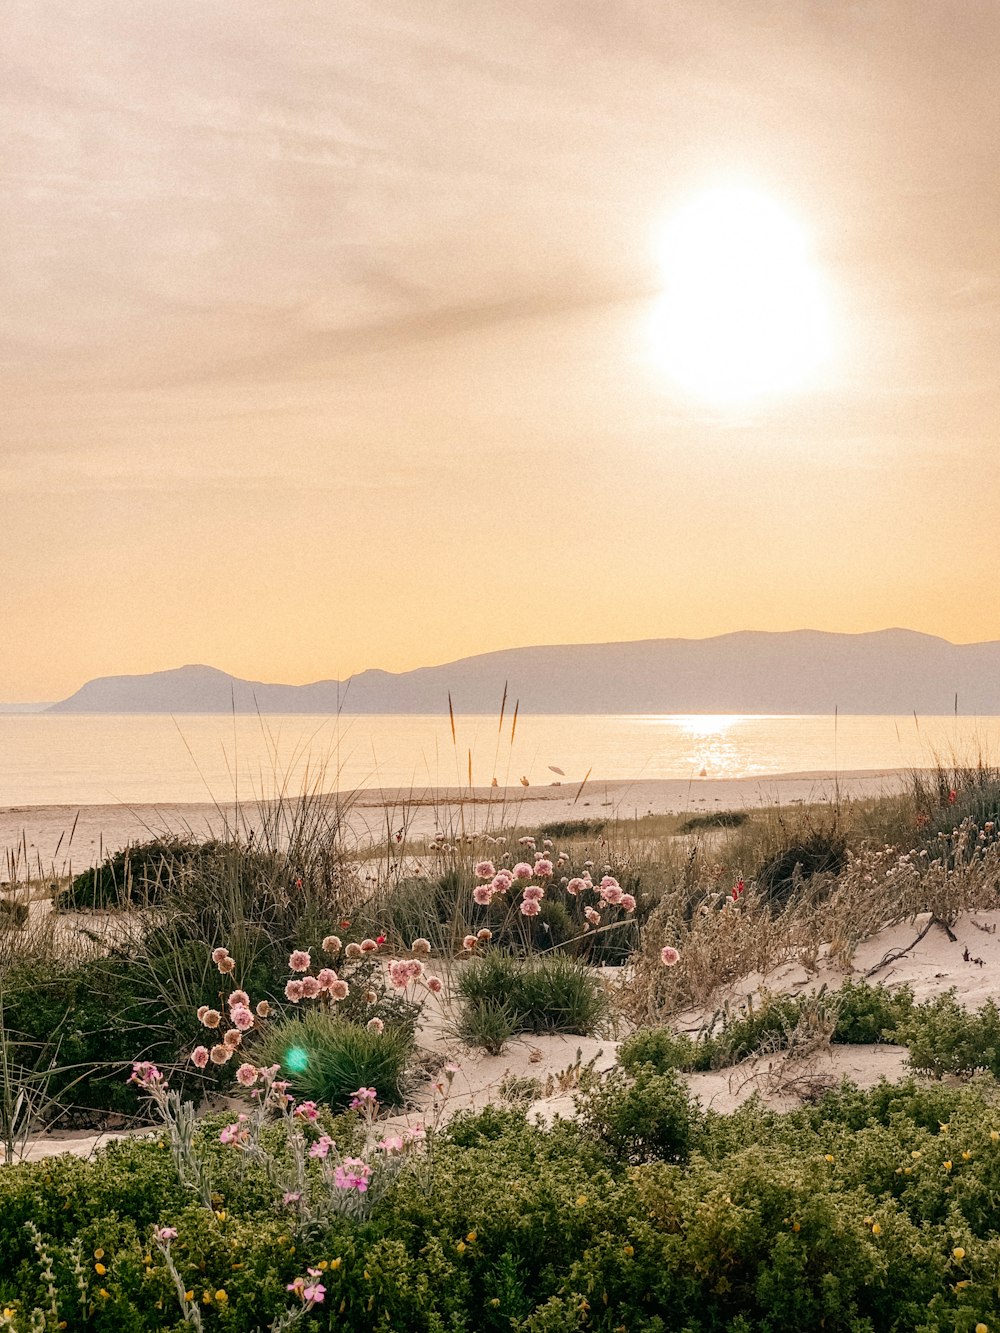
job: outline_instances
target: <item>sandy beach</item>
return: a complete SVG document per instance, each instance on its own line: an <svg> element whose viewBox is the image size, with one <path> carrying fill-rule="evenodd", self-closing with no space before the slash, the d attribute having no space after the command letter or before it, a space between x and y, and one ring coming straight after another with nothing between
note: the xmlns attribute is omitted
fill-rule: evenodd
<svg viewBox="0 0 1000 1333"><path fill-rule="evenodd" d="M339 808L348 837L359 849L405 830L406 837L425 837L440 831L451 833L493 830L518 824L531 825L563 819L631 818L717 809L750 810L770 806L876 797L899 790L905 780L904 770L866 770L840 773L812 772L732 779L650 780L558 784L536 787L364 790L321 797L332 816ZM65 874L69 868L80 868L125 845L168 833L217 836L236 826L246 831L259 826L267 812L251 801L242 805L205 803L7 806L0 808L0 849L20 849L36 873Z"/></svg>

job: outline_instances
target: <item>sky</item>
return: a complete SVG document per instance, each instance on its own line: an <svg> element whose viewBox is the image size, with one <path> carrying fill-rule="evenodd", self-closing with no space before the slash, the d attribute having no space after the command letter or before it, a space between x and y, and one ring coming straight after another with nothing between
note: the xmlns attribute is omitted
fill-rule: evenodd
<svg viewBox="0 0 1000 1333"><path fill-rule="evenodd" d="M503 647L803 628L856 632L900 625L961 641L1000 638L996 580L1000 525L1000 191L999 6L984 0L463 0L7 0L0 39L0 551L0 699L59 699L91 677L206 662L245 677L299 683L379 667L397 671ZM655 331L664 296L663 244L674 216L707 189L755 190L796 222L825 295L832 349L818 370L792 389L734 404L692 394L665 366Z"/></svg>

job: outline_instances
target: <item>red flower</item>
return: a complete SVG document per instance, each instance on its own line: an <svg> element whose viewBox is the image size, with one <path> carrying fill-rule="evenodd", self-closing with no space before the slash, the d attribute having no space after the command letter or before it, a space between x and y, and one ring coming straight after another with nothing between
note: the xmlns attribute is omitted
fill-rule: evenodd
<svg viewBox="0 0 1000 1333"><path fill-rule="evenodd" d="M737 902L745 890L745 884L744 880L741 876L732 887L732 901Z"/></svg>
<svg viewBox="0 0 1000 1333"><path fill-rule="evenodd" d="M376 944L381 945L385 943L387 937L383 934L376 937Z"/></svg>
<svg viewBox="0 0 1000 1333"><path fill-rule="evenodd" d="M957 791L954 789L950 789L948 796L948 804L954 804L957 799Z"/></svg>
<svg viewBox="0 0 1000 1333"><path fill-rule="evenodd" d="M348 919L342 919L339 923L339 929L347 931L346 930L350 929L351 923Z"/></svg>

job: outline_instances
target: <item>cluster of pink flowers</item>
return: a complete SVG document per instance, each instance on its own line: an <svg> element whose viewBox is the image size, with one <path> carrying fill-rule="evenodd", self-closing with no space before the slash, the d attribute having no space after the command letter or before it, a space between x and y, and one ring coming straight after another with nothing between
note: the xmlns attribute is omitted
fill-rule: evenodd
<svg viewBox="0 0 1000 1333"><path fill-rule="evenodd" d="M307 1277L298 1277L288 1284L286 1289L296 1295L307 1308L323 1302L326 1294L326 1289L319 1280L322 1276L321 1270L309 1267L307 1271Z"/></svg>
<svg viewBox="0 0 1000 1333"><path fill-rule="evenodd" d="M518 909L523 916L530 918L540 915L547 884L567 862L561 854L555 865L546 851L535 851L534 865L524 861L516 863L512 870L497 870L492 861L480 861L474 868L476 877L484 881L473 889L473 901L480 906L489 907L496 899L513 889L522 892ZM596 886L589 869L592 863L588 862L583 874L563 882L567 893L575 898L585 892L597 893L599 900L598 906L589 905L583 909L588 926L597 926L601 920L601 909L614 905L629 913L635 910L636 901L633 895L623 892L617 879L607 873ZM536 846L533 838L521 838L520 845ZM465 948L475 948L467 942L473 937L466 937ZM551 846L550 840L545 841L546 848Z"/></svg>
<svg viewBox="0 0 1000 1333"><path fill-rule="evenodd" d="M437 976L427 974L425 967L418 957L412 957L408 959L392 959L388 965L389 982L398 990L403 991L413 982L420 981L434 994L440 994L443 989L443 981ZM431 950L430 941L420 936L411 943L411 953L415 955L429 954Z"/></svg>
<svg viewBox="0 0 1000 1333"><path fill-rule="evenodd" d="M252 1011L250 998L243 989L234 989L227 998L226 1007L231 1027L224 1032L221 1042L217 1042L210 1049L203 1045L196 1046L189 1056L197 1068L204 1069L210 1061L217 1065L223 1065L232 1059L242 1042L244 1034L254 1028L258 1019L266 1019L271 1011L267 1001L260 1001ZM197 1016L202 1025L210 1030L218 1030L223 1022L223 1013L205 1004L197 1009ZM248 1073L252 1066L242 1065L237 1075L243 1086L251 1087L255 1080ZM211 955L219 966L227 960L232 961L226 951L217 949ZM231 968L227 967L221 970L229 972Z"/></svg>
<svg viewBox="0 0 1000 1333"><path fill-rule="evenodd" d="M367 1192L369 1185L369 1180L372 1174L372 1168L360 1158L347 1157L336 1168L334 1172L334 1183L337 1188L344 1190L355 1190L360 1194Z"/></svg>
<svg viewBox="0 0 1000 1333"><path fill-rule="evenodd" d="M294 973L306 974L290 978L285 987L285 996L291 1003L326 997L333 1003L346 999L350 991L348 983L339 978L335 970L325 966L318 969L315 975L310 972L312 961L310 950L296 949L289 955L289 969ZM327 936L323 942L324 951L335 955L341 949L341 942L337 936Z"/></svg>
<svg viewBox="0 0 1000 1333"><path fill-rule="evenodd" d="M149 1061L135 1062L128 1081L134 1083L144 1091L151 1091L164 1085L164 1076L154 1063Z"/></svg>
<svg viewBox="0 0 1000 1333"><path fill-rule="evenodd" d="M466 935L463 940L463 949L467 952L472 952L481 944L485 944L492 940L493 935L492 931L487 928L482 928L476 935L470 934Z"/></svg>

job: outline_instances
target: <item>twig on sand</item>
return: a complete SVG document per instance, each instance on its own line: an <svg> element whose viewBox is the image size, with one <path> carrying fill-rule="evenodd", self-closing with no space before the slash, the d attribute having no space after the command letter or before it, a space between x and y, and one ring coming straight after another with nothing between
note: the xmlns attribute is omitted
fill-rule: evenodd
<svg viewBox="0 0 1000 1333"><path fill-rule="evenodd" d="M887 952L880 961L869 969L865 974L866 979L871 977L886 967L902 958L913 950L924 938L935 924L940 926L945 932L951 942L956 942L956 937L946 922L932 914L923 928L917 936L908 946Z"/></svg>

